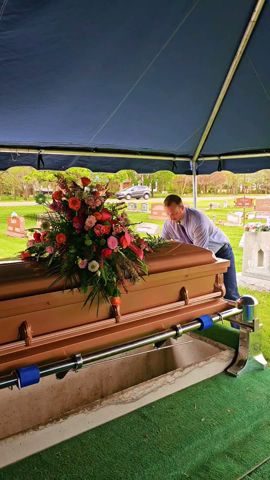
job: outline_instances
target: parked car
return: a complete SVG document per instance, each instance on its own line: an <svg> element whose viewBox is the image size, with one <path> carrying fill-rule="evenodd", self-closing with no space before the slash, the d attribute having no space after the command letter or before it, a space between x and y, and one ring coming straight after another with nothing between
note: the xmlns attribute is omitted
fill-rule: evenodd
<svg viewBox="0 0 270 480"><path fill-rule="evenodd" d="M145 186L141 186L137 185L139 186L135 186L124 189L116 193L116 196L119 200L122 199L130 200L132 198L141 199L139 198L149 199L151 195L151 189Z"/></svg>

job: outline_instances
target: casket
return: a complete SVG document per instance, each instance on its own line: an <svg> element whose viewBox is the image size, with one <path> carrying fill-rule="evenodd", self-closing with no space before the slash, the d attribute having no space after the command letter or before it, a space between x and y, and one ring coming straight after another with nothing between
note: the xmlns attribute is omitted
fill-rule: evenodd
<svg viewBox="0 0 270 480"><path fill-rule="evenodd" d="M184 324L206 314L211 315L229 308L228 302L224 298L223 275L229 265L228 261L215 258L209 250L189 245L172 242L158 251L147 256L149 274L136 284L128 286L128 292L122 292L122 302L119 312L111 311L111 306L105 302L83 307L84 297L78 290L69 291L65 290L63 284L55 283L38 264L14 262L1 265L0 294L1 305L0 312L0 372L6 372L28 365L61 360L79 353L98 351L113 345L120 344L168 329L178 324Z"/></svg>
<svg viewBox="0 0 270 480"><path fill-rule="evenodd" d="M64 440L219 373L230 365L235 357L239 335L234 345L221 341L215 336L214 341L193 332L210 319L220 320L230 315L237 315L241 310L225 299L223 276L229 265L228 260L217 259L210 251L191 245L171 243L147 257L149 274L136 284L128 286L128 292L122 292L122 302L119 310L112 310L110 304L104 303L83 307L85 297L77 290L65 290L64 284L55 283L38 264L15 262L0 263L0 391L0 467ZM87 369L82 367L85 359L92 360ZM216 328L228 330L224 327L213 326L206 333ZM40 383L34 376L40 373ZM240 347L241 356L245 349ZM239 362L243 365L242 355ZM107 360L95 361L102 358Z"/></svg>

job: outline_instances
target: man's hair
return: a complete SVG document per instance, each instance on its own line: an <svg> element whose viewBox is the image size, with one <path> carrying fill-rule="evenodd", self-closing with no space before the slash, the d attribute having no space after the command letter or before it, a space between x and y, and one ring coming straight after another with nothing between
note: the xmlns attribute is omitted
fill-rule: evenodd
<svg viewBox="0 0 270 480"><path fill-rule="evenodd" d="M182 204L182 198L177 195L171 194L167 196L164 201L164 205L167 207L172 206L170 205L175 204L179 205Z"/></svg>

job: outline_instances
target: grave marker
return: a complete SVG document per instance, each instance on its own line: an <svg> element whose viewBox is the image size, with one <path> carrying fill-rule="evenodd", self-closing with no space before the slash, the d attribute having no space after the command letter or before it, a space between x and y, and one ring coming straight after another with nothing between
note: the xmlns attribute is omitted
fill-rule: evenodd
<svg viewBox="0 0 270 480"><path fill-rule="evenodd" d="M26 235L25 226L25 222L24 217L21 217L16 214L16 212L13 212L10 217L7 218L7 230L6 234L9 236L22 238L27 236Z"/></svg>
<svg viewBox="0 0 270 480"><path fill-rule="evenodd" d="M253 198L245 197L240 197L235 200L235 206L238 207L252 207L254 204L254 200Z"/></svg>
<svg viewBox="0 0 270 480"><path fill-rule="evenodd" d="M256 199L256 203L255 208L256 212L270 212L270 198L266 198L264 199Z"/></svg>
<svg viewBox="0 0 270 480"><path fill-rule="evenodd" d="M150 219L161 220L168 220L168 217L164 209L164 205L162 204L152 204L151 206L151 210Z"/></svg>
<svg viewBox="0 0 270 480"><path fill-rule="evenodd" d="M139 233L146 233L150 235L156 235L160 233L160 226L156 224L143 222L136 227L136 231Z"/></svg>

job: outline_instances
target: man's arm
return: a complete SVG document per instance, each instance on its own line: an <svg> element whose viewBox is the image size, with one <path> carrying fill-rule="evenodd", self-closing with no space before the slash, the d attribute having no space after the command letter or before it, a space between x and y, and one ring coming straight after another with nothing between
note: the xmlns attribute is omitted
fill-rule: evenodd
<svg viewBox="0 0 270 480"><path fill-rule="evenodd" d="M201 223L195 226L193 233L193 244L200 247L207 248L208 248L209 242L209 235L207 226L205 225L203 221Z"/></svg>
<svg viewBox="0 0 270 480"><path fill-rule="evenodd" d="M172 238L172 233L171 235L169 224L168 226L168 221L164 221L166 222L164 223L161 235L161 239L162 238L165 240L171 240Z"/></svg>

